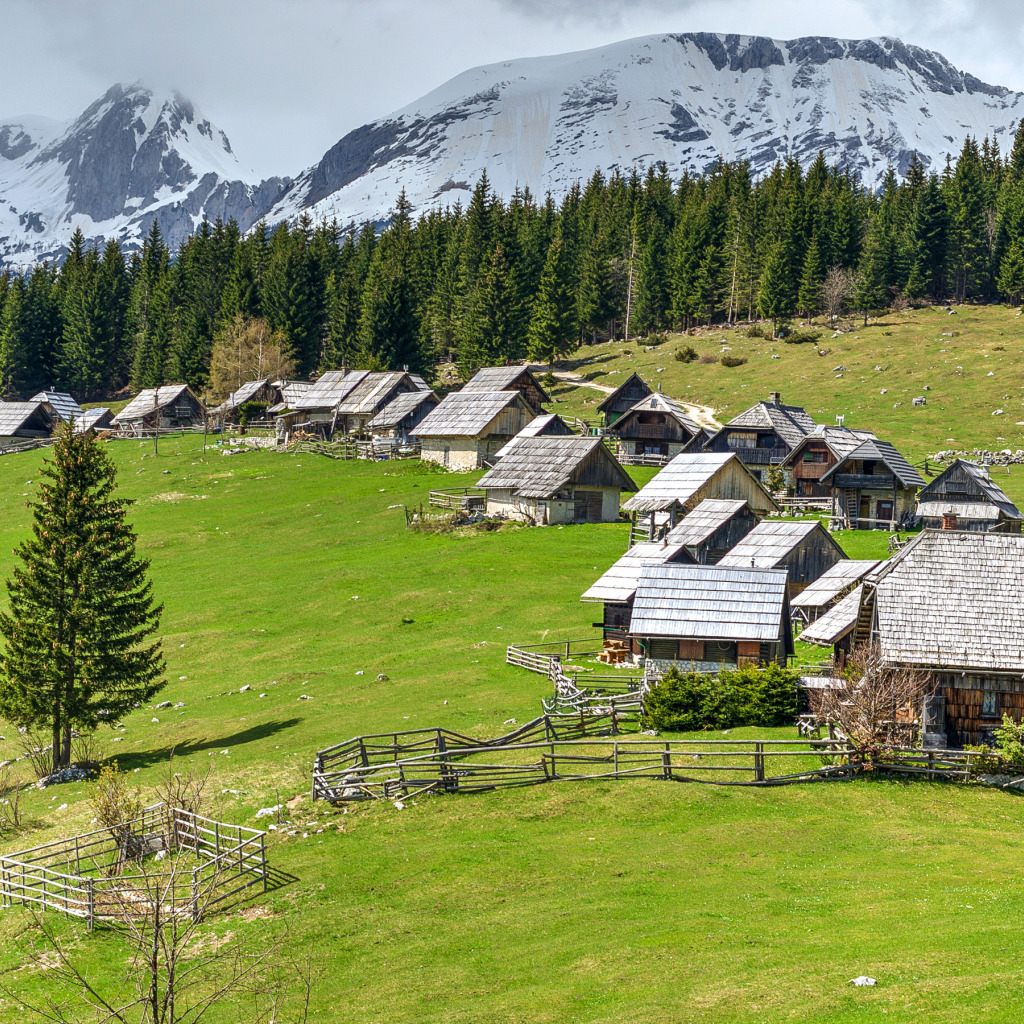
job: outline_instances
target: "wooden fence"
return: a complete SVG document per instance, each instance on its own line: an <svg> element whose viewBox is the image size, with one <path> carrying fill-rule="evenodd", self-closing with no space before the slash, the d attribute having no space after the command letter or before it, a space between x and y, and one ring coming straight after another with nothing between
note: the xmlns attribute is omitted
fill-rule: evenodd
<svg viewBox="0 0 1024 1024"><path fill-rule="evenodd" d="M580 725L562 730L557 720L546 715L514 733L492 741L473 742L442 730L359 738L318 754L313 774L312 796L335 803L379 799L404 799L427 793L465 793L562 781L638 778L760 787L855 777L868 772L919 775L935 780L967 781L970 777L972 752L910 749L895 750L871 760L862 760L847 744L834 739L730 740L615 738L614 709L606 715L580 715ZM590 731L588 736L572 736L570 731Z"/></svg>
<svg viewBox="0 0 1024 1024"><path fill-rule="evenodd" d="M204 911L261 882L266 892L268 873L264 831L220 822L183 810L159 804L146 808L141 816L125 824L126 832L117 837L110 829L102 829L0 857L0 897L4 906L30 905L59 911L86 920L90 931L98 922L117 924L129 916L144 916L157 900L172 913L199 918ZM160 850L172 855L191 854L200 864L189 869L179 869L172 858L166 872L123 874L124 867Z"/></svg>
<svg viewBox="0 0 1024 1024"><path fill-rule="evenodd" d="M433 507L449 510L484 511L486 496L484 490L477 488L452 488L432 490L429 493L428 504Z"/></svg>

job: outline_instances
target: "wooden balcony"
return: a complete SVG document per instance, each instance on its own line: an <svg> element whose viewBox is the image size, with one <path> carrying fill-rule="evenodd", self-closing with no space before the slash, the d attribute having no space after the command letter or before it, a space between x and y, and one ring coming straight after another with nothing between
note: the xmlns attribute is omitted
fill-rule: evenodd
<svg viewBox="0 0 1024 1024"><path fill-rule="evenodd" d="M837 488L844 489L869 490L886 490L890 491L894 488L895 482L894 476L890 474L837 474L831 478L832 485Z"/></svg>
<svg viewBox="0 0 1024 1024"><path fill-rule="evenodd" d="M743 463L750 465L767 465L781 463L787 456L788 450L784 448L755 448L731 447L727 450L735 453Z"/></svg>

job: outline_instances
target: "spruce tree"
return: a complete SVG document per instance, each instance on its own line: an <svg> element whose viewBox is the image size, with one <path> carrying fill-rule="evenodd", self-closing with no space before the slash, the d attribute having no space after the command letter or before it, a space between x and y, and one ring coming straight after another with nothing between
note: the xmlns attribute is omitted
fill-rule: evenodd
<svg viewBox="0 0 1024 1024"><path fill-rule="evenodd" d="M72 730L91 730L103 722L114 723L139 703L149 700L161 689L164 663L159 642L150 639L157 630L162 606L154 606L148 561L137 558L135 533L125 519L130 501L114 497L116 468L91 431L76 434L69 423L59 429L51 460L44 462L37 496L30 505L33 516L32 536L15 550L20 560L7 584L11 611L0 614L0 632L5 646L0 655L0 714L18 726L48 728L52 737L54 770L66 766L70 759Z"/></svg>
<svg viewBox="0 0 1024 1024"><path fill-rule="evenodd" d="M567 287L561 238L557 235L551 242L544 265L529 327L529 346L528 353L531 359L547 362L549 366L560 356L571 350L577 337L577 329L573 299Z"/></svg>

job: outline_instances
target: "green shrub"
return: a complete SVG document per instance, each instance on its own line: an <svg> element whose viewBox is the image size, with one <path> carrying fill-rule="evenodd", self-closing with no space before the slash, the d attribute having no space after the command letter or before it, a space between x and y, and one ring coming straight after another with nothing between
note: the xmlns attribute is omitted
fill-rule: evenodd
<svg viewBox="0 0 1024 1024"><path fill-rule="evenodd" d="M243 428L251 421L262 419L268 408L268 404L264 402L248 401L243 403L238 407L237 414L239 423Z"/></svg>
<svg viewBox="0 0 1024 1024"><path fill-rule="evenodd" d="M744 357L739 357L726 355L722 355L720 359L721 364L726 367L737 367L745 364L748 360Z"/></svg>
<svg viewBox="0 0 1024 1024"><path fill-rule="evenodd" d="M1004 713L1001 725L995 729L995 751L1003 764L1014 769L1024 769L1024 722L1020 723L1015 721L1008 715Z"/></svg>
<svg viewBox="0 0 1024 1024"><path fill-rule="evenodd" d="M999 756L992 747L981 745L965 745L964 750L978 755L971 761L971 771L975 774L998 774L1002 769L1002 764Z"/></svg>
<svg viewBox="0 0 1024 1024"><path fill-rule="evenodd" d="M747 328L746 333L747 337L752 338L764 338L767 336L764 328L758 324L752 324Z"/></svg>
<svg viewBox="0 0 1024 1024"><path fill-rule="evenodd" d="M749 665L734 669L724 669L716 675L671 668L645 697L643 727L670 732L717 730L747 725L764 727L791 724L798 713L798 672L775 664L764 666Z"/></svg>
<svg viewBox="0 0 1024 1024"><path fill-rule="evenodd" d="M788 344L801 344L808 343L815 344L819 343L823 336L821 331L805 330L793 330L787 332L783 340Z"/></svg>
<svg viewBox="0 0 1024 1024"><path fill-rule="evenodd" d="M669 340L667 334L659 332L646 337L645 344L649 347L658 347L664 344Z"/></svg>
<svg viewBox="0 0 1024 1024"><path fill-rule="evenodd" d="M683 348L675 350L674 357L675 360L683 363L690 363L698 359L698 353L691 345L687 344Z"/></svg>

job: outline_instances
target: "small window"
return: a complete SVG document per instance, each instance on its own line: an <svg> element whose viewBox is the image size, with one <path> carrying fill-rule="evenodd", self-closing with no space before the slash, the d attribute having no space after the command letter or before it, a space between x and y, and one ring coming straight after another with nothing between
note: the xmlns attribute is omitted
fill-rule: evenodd
<svg viewBox="0 0 1024 1024"><path fill-rule="evenodd" d="M998 693L994 691L984 691L983 695L982 716L998 716L999 712L998 703Z"/></svg>

